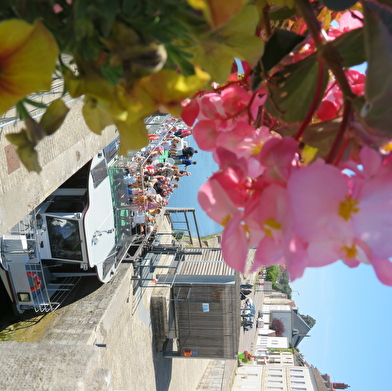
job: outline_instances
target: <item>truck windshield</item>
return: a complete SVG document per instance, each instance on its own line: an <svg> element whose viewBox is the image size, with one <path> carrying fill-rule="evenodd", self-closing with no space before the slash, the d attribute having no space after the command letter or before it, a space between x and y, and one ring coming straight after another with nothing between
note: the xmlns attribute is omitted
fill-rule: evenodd
<svg viewBox="0 0 392 391"><path fill-rule="evenodd" d="M50 245L51 253L53 258L57 258L74 260L78 260L82 261L81 239L80 235L79 224L77 220L63 219L65 218L46 216Z"/></svg>

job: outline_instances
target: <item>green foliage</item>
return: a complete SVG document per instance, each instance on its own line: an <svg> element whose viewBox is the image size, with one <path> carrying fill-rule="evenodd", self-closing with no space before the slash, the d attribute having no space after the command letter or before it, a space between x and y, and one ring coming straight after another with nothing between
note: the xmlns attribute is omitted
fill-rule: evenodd
<svg viewBox="0 0 392 391"><path fill-rule="evenodd" d="M274 74L268 82L269 94L266 104L266 108L270 114L281 121L288 123L295 123L303 121L309 111L315 95L318 78L319 66L316 56L312 55L302 60L284 67L282 70ZM319 95L319 101L320 103L328 82L328 73L326 67L323 73L322 91ZM294 106L298 107L295 111L290 109ZM299 107L296 102L302 102Z"/></svg>
<svg viewBox="0 0 392 391"><path fill-rule="evenodd" d="M293 32L281 29L276 29L266 44L265 47L264 53L261 59L255 67L251 83L254 92L259 87L264 77L268 76L268 72L274 67L301 42L306 38Z"/></svg>
<svg viewBox="0 0 392 391"><path fill-rule="evenodd" d="M310 328L311 328L316 324L316 320L312 317L308 315L304 315L300 314L301 318L305 321Z"/></svg>
<svg viewBox="0 0 392 391"><path fill-rule="evenodd" d="M280 274L280 270L278 266L274 265L267 267L266 271L266 273L267 271L265 281L276 282L277 281Z"/></svg>
<svg viewBox="0 0 392 391"><path fill-rule="evenodd" d="M342 11L348 8L353 6L356 2L357 4L357 0L322 0L322 3L325 5L330 9L334 11Z"/></svg>
<svg viewBox="0 0 392 391"><path fill-rule="evenodd" d="M365 91L365 103L362 107L359 113L365 124L372 128L373 131L390 138L392 134L390 125L392 113L392 107L390 103L390 97L392 93L392 76L390 72L392 65L392 39L390 31L392 23L386 23L387 19L384 15L383 19L380 15L384 13L388 14L387 10L375 9L371 9L366 5L364 6L365 26L365 46L368 63L367 77Z"/></svg>

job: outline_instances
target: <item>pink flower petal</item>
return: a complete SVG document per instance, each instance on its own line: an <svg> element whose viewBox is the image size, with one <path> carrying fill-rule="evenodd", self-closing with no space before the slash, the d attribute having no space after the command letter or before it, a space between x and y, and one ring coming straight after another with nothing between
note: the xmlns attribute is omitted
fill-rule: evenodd
<svg viewBox="0 0 392 391"><path fill-rule="evenodd" d="M383 260L372 261L372 264L375 270L377 276L382 283L389 286L392 286L392 265L391 261L387 259L383 259Z"/></svg>
<svg viewBox="0 0 392 391"><path fill-rule="evenodd" d="M181 115L181 117L188 126L193 126L196 119L200 111L198 102L194 99L193 99L183 103L183 107Z"/></svg>
<svg viewBox="0 0 392 391"><path fill-rule="evenodd" d="M195 140L200 148L207 151L213 151L216 147L216 142L218 135L217 127L214 121L210 120L202 120L198 121L194 128L192 133Z"/></svg>
<svg viewBox="0 0 392 391"><path fill-rule="evenodd" d="M231 200L226 191L214 177L211 177L207 182L203 184L199 191L198 196L198 201L200 205L209 217L220 224L225 224L226 221L237 212L237 209Z"/></svg>
<svg viewBox="0 0 392 391"><path fill-rule="evenodd" d="M248 251L248 242L244 225L242 225L242 213L238 212L229 222L226 226L223 233L222 238L222 243L221 247L224 260L228 265L230 267L244 274L246 267L246 263Z"/></svg>

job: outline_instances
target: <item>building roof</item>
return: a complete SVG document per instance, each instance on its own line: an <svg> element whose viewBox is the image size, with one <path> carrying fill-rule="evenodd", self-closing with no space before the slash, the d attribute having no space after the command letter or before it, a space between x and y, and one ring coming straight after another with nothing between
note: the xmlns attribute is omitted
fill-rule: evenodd
<svg viewBox="0 0 392 391"><path fill-rule="evenodd" d="M220 276L224 275L231 276L235 276L235 270L230 268L223 260L222 254L220 248L194 248L188 250L184 259L181 263L178 272L181 275L205 275L212 276L210 275Z"/></svg>
<svg viewBox="0 0 392 391"><path fill-rule="evenodd" d="M291 310L292 316L292 336L291 341L292 345L296 348L305 336L307 336L308 332L310 331L310 327L308 325L297 312L298 311L293 309Z"/></svg>
<svg viewBox="0 0 392 391"><path fill-rule="evenodd" d="M310 368L312 374L313 374L315 382L317 387L317 391L331 391L331 388L327 387L326 382L322 375L318 369L312 366ZM328 384L330 383L328 382L327 382Z"/></svg>

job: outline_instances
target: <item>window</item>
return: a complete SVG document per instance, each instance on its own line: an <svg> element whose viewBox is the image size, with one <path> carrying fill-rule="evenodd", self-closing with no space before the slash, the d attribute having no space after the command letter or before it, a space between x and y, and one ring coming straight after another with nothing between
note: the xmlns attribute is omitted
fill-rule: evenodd
<svg viewBox="0 0 392 391"><path fill-rule="evenodd" d="M84 195L76 195L68 196L64 195L60 196L55 196L46 210L47 213L78 213L83 212L87 204L87 191Z"/></svg>
<svg viewBox="0 0 392 391"><path fill-rule="evenodd" d="M69 259L82 261L81 239L79 229L79 224L77 220L64 219L59 217L58 218L46 216L47 225L49 237L51 253L53 258Z"/></svg>
<svg viewBox="0 0 392 391"><path fill-rule="evenodd" d="M91 171L91 173L93 180L93 184L94 188L97 188L104 180L108 175L108 171L107 167L106 162L107 161L103 160L95 166Z"/></svg>

